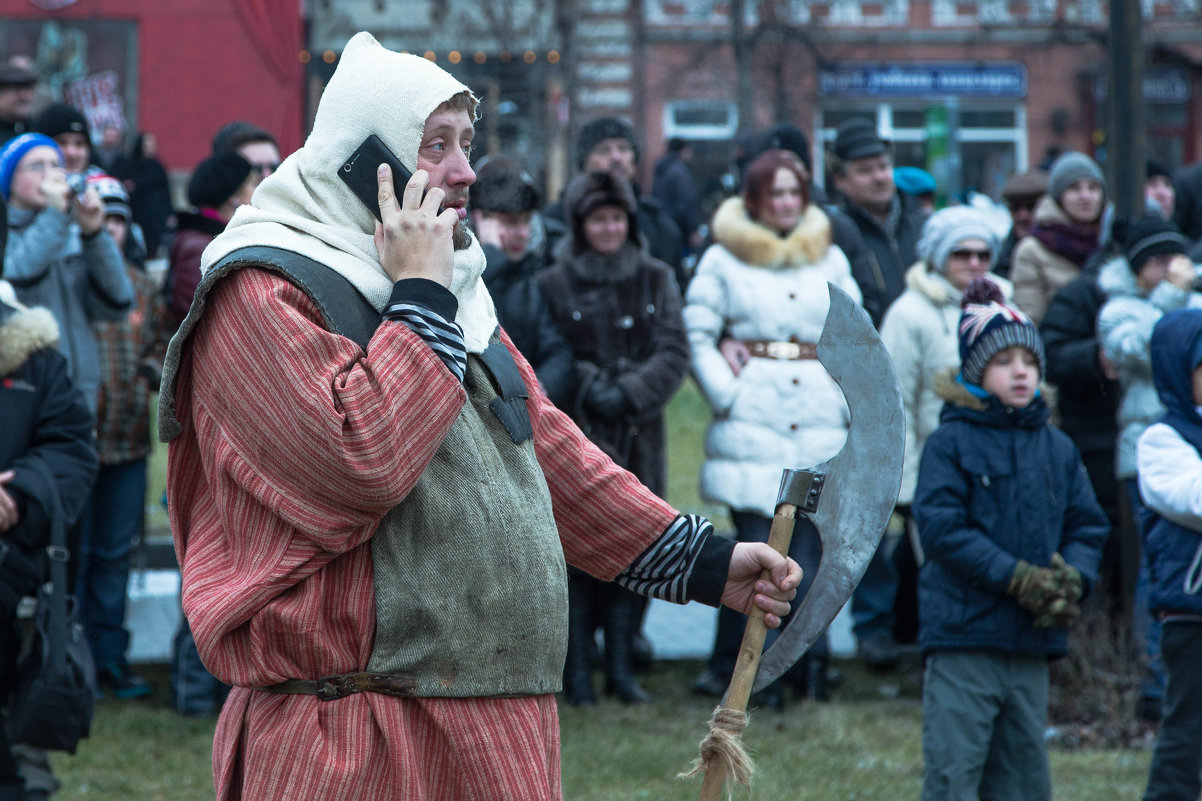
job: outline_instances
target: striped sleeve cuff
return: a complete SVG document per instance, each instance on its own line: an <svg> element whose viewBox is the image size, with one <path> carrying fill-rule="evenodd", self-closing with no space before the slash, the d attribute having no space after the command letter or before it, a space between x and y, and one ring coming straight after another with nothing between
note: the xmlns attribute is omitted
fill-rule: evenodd
<svg viewBox="0 0 1202 801"><path fill-rule="evenodd" d="M725 584L733 543L721 537L714 537L712 524L704 517L690 514L678 516L651 546L646 549L629 567L615 578L616 583L639 594L681 604L694 600L714 606L718 606Z"/></svg>
<svg viewBox="0 0 1202 801"><path fill-rule="evenodd" d="M405 279L396 283L389 301L382 315L383 319L401 322L415 332L439 357L450 371L462 382L466 373L467 353L461 327L453 321L457 312L457 299L449 290L433 281L425 279Z"/></svg>

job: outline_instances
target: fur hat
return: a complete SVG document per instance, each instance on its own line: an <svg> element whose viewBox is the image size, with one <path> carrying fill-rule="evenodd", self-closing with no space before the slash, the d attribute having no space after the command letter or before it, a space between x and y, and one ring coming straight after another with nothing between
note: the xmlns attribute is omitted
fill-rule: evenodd
<svg viewBox="0 0 1202 801"><path fill-rule="evenodd" d="M628 241L638 242L637 205L633 190L628 182L607 172L598 171L579 175L570 183L565 191L564 202L568 211L575 252L579 253L588 248L583 228L584 218L600 207L608 205L617 207L628 213Z"/></svg>
<svg viewBox="0 0 1202 801"><path fill-rule="evenodd" d="M1149 258L1159 255L1172 254L1185 254L1189 249L1189 244L1176 225L1157 214L1150 214L1123 226L1119 238L1129 265L1132 271L1137 275Z"/></svg>
<svg viewBox="0 0 1202 801"><path fill-rule="evenodd" d="M87 182L89 186L95 188L103 204L104 216L121 216L127 224L132 222L132 213L130 205L130 198L121 181L108 174L99 173L88 177Z"/></svg>
<svg viewBox="0 0 1202 801"><path fill-rule="evenodd" d="M470 202L472 210L517 213L537 210L541 202L541 197L532 177L513 159L502 156L490 156L480 162L476 168L477 179L471 188Z"/></svg>
<svg viewBox="0 0 1202 801"><path fill-rule="evenodd" d="M924 224L921 237L917 247L918 255L936 272L946 275L948 256L961 242L971 239L983 240L991 253L990 263L991 267L998 254L999 247L996 235L981 212L969 206L950 206L933 213Z"/></svg>
<svg viewBox="0 0 1202 801"><path fill-rule="evenodd" d="M583 170L589 155L595 146L605 139L618 138L629 141L634 151L635 164L640 161L640 147L633 128L625 120L611 116L594 119L583 125L576 137L576 156L578 169Z"/></svg>
<svg viewBox="0 0 1202 801"><path fill-rule="evenodd" d="M1080 152L1070 151L1058 157L1052 165L1049 175L1048 184L1049 194L1059 203L1061 197L1068 188L1077 181L1085 179L1096 181L1101 187L1104 193L1106 189L1105 178L1099 165L1090 157Z"/></svg>
<svg viewBox="0 0 1202 801"><path fill-rule="evenodd" d="M42 133L25 133L12 139L0 146L0 194L6 202L10 199L12 181L18 164L25 155L35 147L46 146L53 148L62 162L62 152L55 141Z"/></svg>
<svg viewBox="0 0 1202 801"><path fill-rule="evenodd" d="M234 195L251 174L252 166L243 157L231 152L225 152L208 157L199 164L188 182L187 195L189 203L198 208L217 208Z"/></svg>
<svg viewBox="0 0 1202 801"><path fill-rule="evenodd" d="M1037 328L1024 313L1005 304L1001 289L987 278L976 278L964 292L959 328L959 349L961 361L961 374L965 382L979 386L988 363L999 352L1013 346L1024 347L1037 357L1041 376L1046 375L1044 347Z"/></svg>
<svg viewBox="0 0 1202 801"><path fill-rule="evenodd" d="M838 126L833 151L835 156L844 163L878 156L888 151L888 145L877 133L875 124L867 118L858 117L847 119Z"/></svg>
<svg viewBox="0 0 1202 801"><path fill-rule="evenodd" d="M37 117L31 126L32 130L36 131L52 138L65 133L79 133L84 135L90 147L91 143L90 134L87 118L81 111L70 105L58 103L46 107Z"/></svg>

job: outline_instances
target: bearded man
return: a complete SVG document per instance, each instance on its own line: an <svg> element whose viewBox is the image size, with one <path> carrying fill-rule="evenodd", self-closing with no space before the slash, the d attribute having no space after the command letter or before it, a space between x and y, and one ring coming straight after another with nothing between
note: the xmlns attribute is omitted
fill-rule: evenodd
<svg viewBox="0 0 1202 801"><path fill-rule="evenodd" d="M310 137L257 190L205 252L196 300L168 352L160 414L169 449L168 506L183 578L182 602L202 658L216 676L233 686L216 727L213 760L218 799L467 799L551 801L562 798L556 701L567 647L566 563L652 597L763 609L768 626L778 626L801 579L798 566L763 545L736 545L716 537L705 519L679 514L611 462L544 396L532 371L500 328L482 278L485 256L465 222L476 99L465 87L426 59L390 52L363 32L350 40L320 103ZM382 222L336 177L345 160L374 132L414 174L398 196L387 166L377 172ZM348 316L330 282L349 286L374 318L363 343L337 333Z"/></svg>

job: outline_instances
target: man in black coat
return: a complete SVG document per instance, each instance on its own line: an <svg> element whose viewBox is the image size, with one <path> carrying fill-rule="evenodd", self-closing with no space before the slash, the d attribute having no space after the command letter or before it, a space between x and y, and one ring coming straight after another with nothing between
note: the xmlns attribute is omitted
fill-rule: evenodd
<svg viewBox="0 0 1202 801"><path fill-rule="evenodd" d="M489 156L477 169L477 178L471 193L471 215L473 228L488 260L483 279L493 300L499 321L518 349L532 366L546 394L560 408L566 410L576 390L575 365L570 344L559 331L534 277L548 264L544 252L532 248L532 219L540 204L540 195L531 178L515 161L503 156Z"/></svg>
<svg viewBox="0 0 1202 801"><path fill-rule="evenodd" d="M888 144L879 137L872 122L863 118L851 118L840 125L829 161L835 187L842 197L840 208L858 229L866 251L866 258L858 264L852 261L853 275L863 294L863 304L877 327L888 308L905 288L905 273L917 259L916 248L927 216L916 200L897 191L894 181L892 155Z"/></svg>
<svg viewBox="0 0 1202 801"><path fill-rule="evenodd" d="M602 117L590 121L581 128L575 140L575 150L577 166L580 172L608 172L630 183L637 199L637 225L650 255L671 267L682 295L687 286L688 275L683 264L684 238L677 223L659 201L648 195L644 195L635 177L640 157L640 145L633 129L626 121L616 117ZM543 214L566 224L568 215L561 201L546 208Z"/></svg>

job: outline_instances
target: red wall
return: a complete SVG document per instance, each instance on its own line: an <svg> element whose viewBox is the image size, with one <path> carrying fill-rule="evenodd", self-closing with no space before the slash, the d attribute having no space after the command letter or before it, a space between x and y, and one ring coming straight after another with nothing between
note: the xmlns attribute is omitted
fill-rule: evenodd
<svg viewBox="0 0 1202 801"><path fill-rule="evenodd" d="M294 74L280 78L253 38L235 4L241 2L245 9L257 6L263 13L258 19L270 19L271 45L298 54L303 46L300 0L80 0L56 12L38 8L29 0L0 0L0 19L91 20L135 21L138 29L137 120L130 120L131 126L157 134L160 144L160 157L171 171L189 171L209 152L213 134L224 122L243 118L270 130L279 142L284 155L299 147L303 139L303 65L296 59Z"/></svg>

